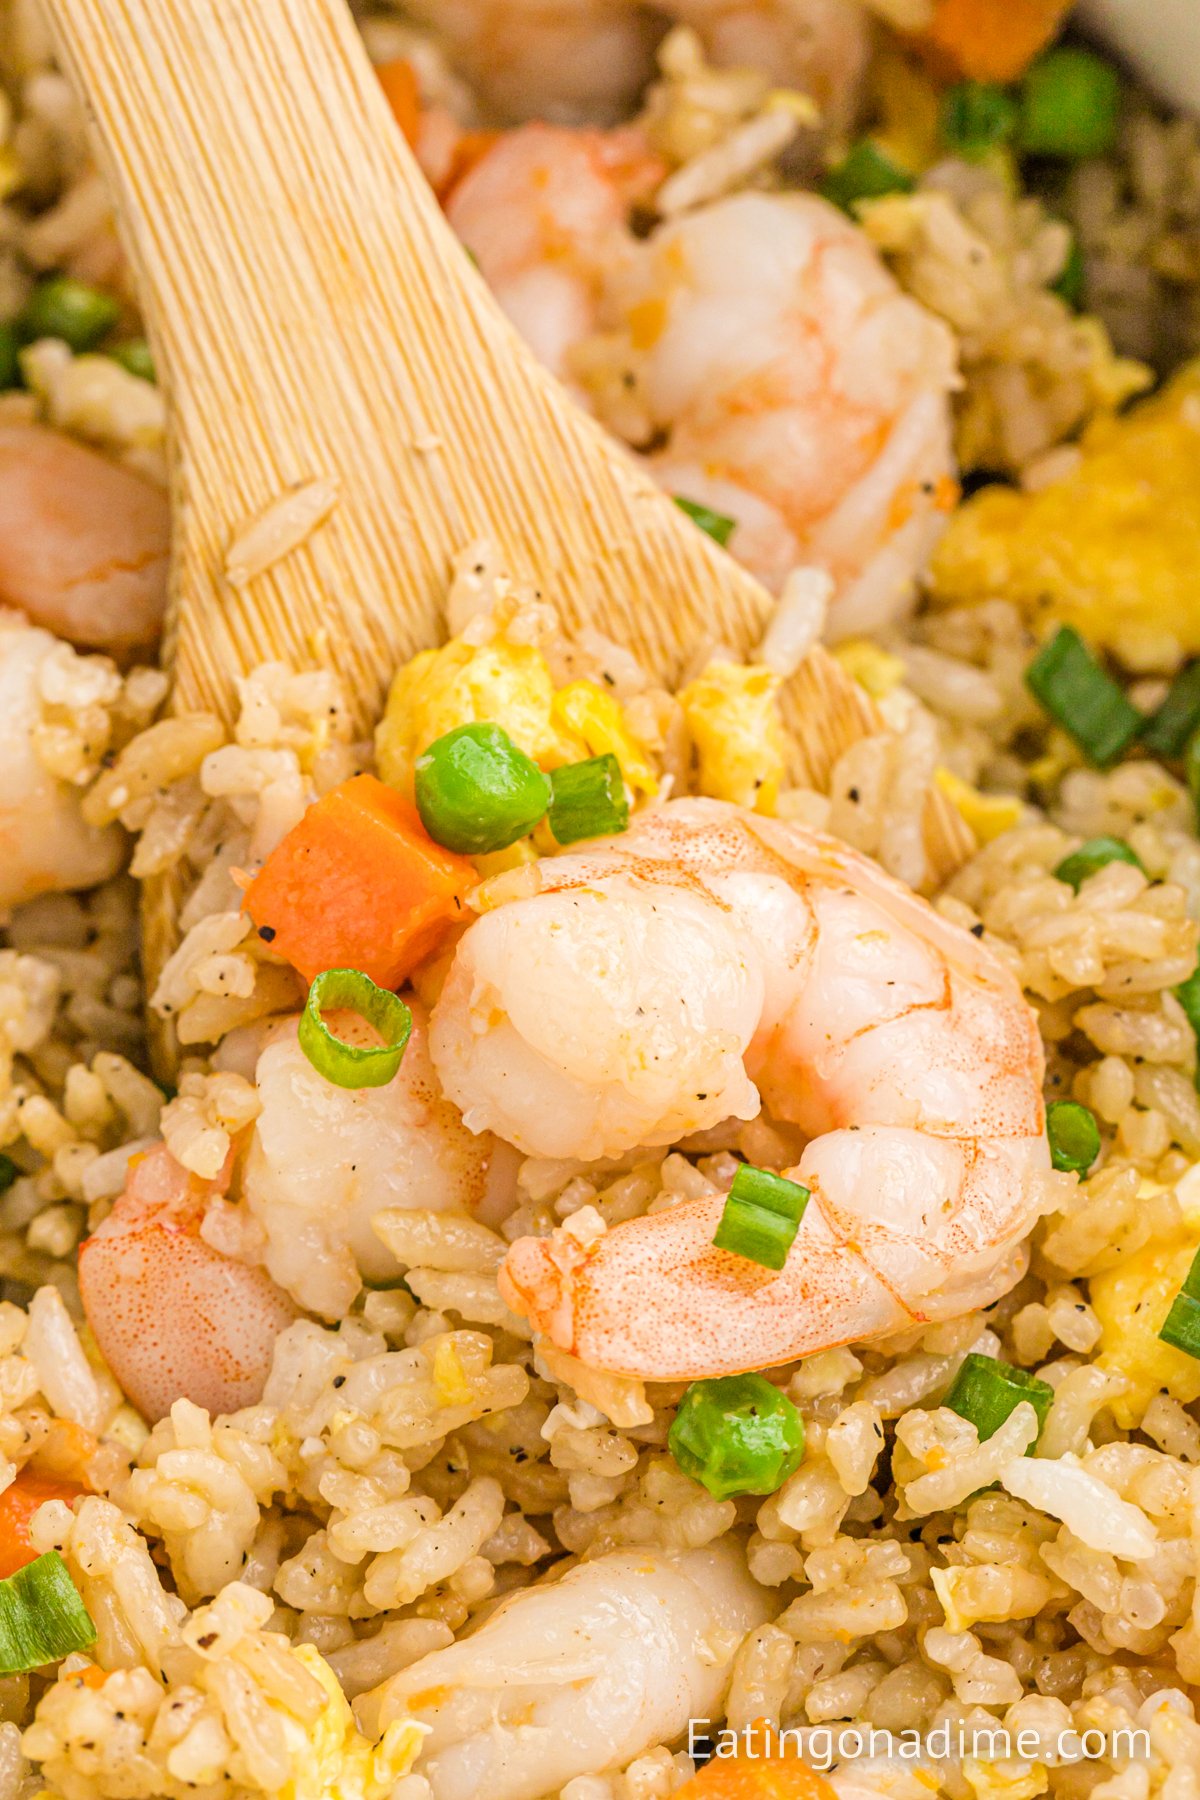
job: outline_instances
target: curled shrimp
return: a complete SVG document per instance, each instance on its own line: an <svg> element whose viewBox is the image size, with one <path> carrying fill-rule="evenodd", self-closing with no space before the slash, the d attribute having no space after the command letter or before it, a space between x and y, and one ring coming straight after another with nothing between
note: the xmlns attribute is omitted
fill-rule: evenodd
<svg viewBox="0 0 1200 1800"><path fill-rule="evenodd" d="M235 1411L260 1399L277 1337L295 1318L298 1310L263 1270L223 1255L200 1235L207 1206L222 1186L192 1177L161 1143L131 1161L127 1184L111 1213L79 1248L79 1288L87 1319L103 1357L129 1399L152 1423L164 1417L181 1395L215 1415Z"/></svg>
<svg viewBox="0 0 1200 1800"><path fill-rule="evenodd" d="M427 1009L410 996L413 1028L399 1072L385 1087L351 1090L331 1084L315 1069L299 1046L295 1016L270 1026L254 1077L261 1105L242 1171L242 1198L264 1237L263 1260L270 1275L304 1308L335 1320L347 1312L363 1281L393 1281L402 1271L372 1227L372 1217L388 1207L464 1212L497 1223L514 1200L512 1153L488 1134L473 1135L441 1092L427 1054ZM379 1042L369 1025L355 1014L333 1014L331 1027L348 1043Z"/></svg>
<svg viewBox="0 0 1200 1800"><path fill-rule="evenodd" d="M627 254L631 241L627 223L630 208L665 172L636 128L605 132L533 124L505 134L458 185L447 202L447 218L474 257L506 314L540 359L556 376L569 381L568 354L596 325L603 285L615 262Z"/></svg>
<svg viewBox="0 0 1200 1800"><path fill-rule="evenodd" d="M454 190L447 212L514 324L542 359L619 436L647 455L648 467L664 489L732 518L731 553L775 591L797 565L824 567L836 585L828 628L833 637L871 631L903 613L956 497L949 394L957 381L954 342L944 324L902 292L859 227L816 194L748 192L717 200L661 223L642 241L628 227L630 197L655 177L637 135L530 126L503 136Z"/></svg>
<svg viewBox="0 0 1200 1800"><path fill-rule="evenodd" d="M37 755L37 731L42 719L41 679L44 668L61 646L49 632L30 625L20 613L0 611L0 917L12 907L47 893L91 887L116 873L125 855L125 839L117 825L97 829L83 821L80 789L52 774Z"/></svg>
<svg viewBox="0 0 1200 1800"><path fill-rule="evenodd" d="M645 1549L614 1551L570 1569L560 1579L523 1590L506 1600L477 1631L411 1665L359 1703L366 1721L384 1728L395 1719L412 1717L431 1728L417 1765L438 1800L538 1800L578 1776L619 1768L647 1749L680 1736L691 1719L719 1718L738 1639L769 1616L768 1595L749 1577L740 1547L729 1537L702 1549L675 1554ZM724 1640L725 1657L712 1648Z"/></svg>
<svg viewBox="0 0 1200 1800"><path fill-rule="evenodd" d="M620 1225L586 1244L568 1232L514 1243L499 1274L503 1298L555 1344L594 1367L660 1381L761 1367L983 1305L1011 1286L1023 1266L1021 1244L1045 1203L1043 1056L1035 1018L1014 978L978 941L835 839L712 801L683 800L646 815L624 836L542 864L540 893L485 913L464 935L432 1018L434 1066L471 1127L493 1129L530 1154L596 1160L766 1112L810 1139L791 1177L812 1193L784 1269L777 1274L712 1245L725 1197L696 1199Z"/></svg>
<svg viewBox="0 0 1200 1800"><path fill-rule="evenodd" d="M166 598L170 521L168 497L148 481L56 431L30 424L0 424L0 603L21 609L31 621L76 644L122 654L154 645L159 635Z"/></svg>
<svg viewBox="0 0 1200 1800"><path fill-rule="evenodd" d="M844 130L856 111L869 45L866 11L858 0L658 0L652 5L631 5L628 0L409 0L407 11L431 29L492 110L513 122L535 117L570 123L610 124L626 118L653 74L655 45L672 22L690 25L697 33L711 62L716 68L752 67L775 83L811 94L832 131Z"/></svg>

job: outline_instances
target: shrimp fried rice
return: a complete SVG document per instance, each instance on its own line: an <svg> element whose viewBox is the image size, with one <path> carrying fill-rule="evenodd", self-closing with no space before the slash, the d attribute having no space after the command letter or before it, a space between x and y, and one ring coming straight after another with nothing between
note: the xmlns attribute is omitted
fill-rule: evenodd
<svg viewBox="0 0 1200 1800"><path fill-rule="evenodd" d="M397 670L369 741L329 657L243 676L236 719L173 712L157 656L168 570L167 415L103 184L34 0L0 2L0 1800L668 1800L820 1800L1189 1800L1200 1781L1200 362L1200 124L1168 112L1051 0L697 0L364 4L357 17L398 124L497 300L548 367L778 599L760 646L699 642L670 690L599 632L563 630L551 590L470 543L446 573L445 637ZM787 689L821 640L876 709L819 791L796 783ZM230 548L229 579L243 585L321 526L337 496L313 484ZM139 896L167 880L179 896L179 941L158 967L141 960ZM962 849L950 868L925 838L931 792L956 809Z"/></svg>

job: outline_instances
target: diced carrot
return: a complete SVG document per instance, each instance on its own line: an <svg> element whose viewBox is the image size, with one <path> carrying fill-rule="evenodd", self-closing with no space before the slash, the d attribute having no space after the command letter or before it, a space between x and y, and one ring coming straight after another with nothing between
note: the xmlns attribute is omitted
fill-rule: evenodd
<svg viewBox="0 0 1200 1800"><path fill-rule="evenodd" d="M1057 32L1072 4L1072 0L936 0L933 19L919 40L937 67L943 71L983 82L1009 82L1017 79Z"/></svg>
<svg viewBox="0 0 1200 1800"><path fill-rule="evenodd" d="M84 1492L78 1485L34 1474L27 1469L20 1472L0 1497L0 1577L7 1577L34 1560L39 1553L30 1542L29 1527L32 1516L43 1503L55 1499L63 1499L70 1504Z"/></svg>
<svg viewBox="0 0 1200 1800"><path fill-rule="evenodd" d="M791 1757L759 1758L747 1755L738 1757L714 1757L695 1776L676 1791L673 1800L836 1800L835 1790L825 1779L800 1760Z"/></svg>
<svg viewBox="0 0 1200 1800"><path fill-rule="evenodd" d="M358 775L315 801L271 854L246 891L243 902L260 934L309 981L324 969L341 967L362 970L381 987L397 988L463 915L463 897L478 879L473 863L438 846L428 835L405 798L370 775Z"/></svg>
<svg viewBox="0 0 1200 1800"><path fill-rule="evenodd" d="M87 1466L98 1449L98 1441L94 1434L71 1420L55 1419L50 1421L47 1434L32 1457L30 1467L39 1476L57 1480L87 1483Z"/></svg>
<svg viewBox="0 0 1200 1800"><path fill-rule="evenodd" d="M400 58L377 65L375 71L394 118L410 145L415 145L420 126L421 112L419 87L416 73L410 61Z"/></svg>

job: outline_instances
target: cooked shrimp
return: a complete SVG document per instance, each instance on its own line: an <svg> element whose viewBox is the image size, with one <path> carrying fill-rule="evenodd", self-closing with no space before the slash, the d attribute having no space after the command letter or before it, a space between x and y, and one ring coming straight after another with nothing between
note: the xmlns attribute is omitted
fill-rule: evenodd
<svg viewBox="0 0 1200 1800"><path fill-rule="evenodd" d="M47 658L59 647L51 633L30 626L20 614L0 611L0 917L12 907L47 893L90 887L116 873L124 855L124 837L117 826L99 829L85 823L80 812L80 790L53 775L40 761L35 746L35 732L43 713L38 680Z"/></svg>
<svg viewBox="0 0 1200 1800"><path fill-rule="evenodd" d="M665 172L636 128L604 133L536 124L505 134L456 187L447 204L447 217L477 263L509 318L541 360L560 378L568 378L567 355L595 326L602 285L614 264L626 255L633 242L627 223L630 207Z"/></svg>
<svg viewBox="0 0 1200 1800"><path fill-rule="evenodd" d="M611 1552L571 1569L557 1581L524 1590L508 1599L475 1633L414 1663L364 1700L380 1729L404 1716L431 1726L416 1768L432 1787L434 1800L536 1800L577 1777L618 1769L649 1747L679 1737L690 1719L719 1718L738 1639L769 1616L769 1599L747 1574L741 1549L729 1537L706 1548L673 1555L644 1549Z"/></svg>
<svg viewBox="0 0 1200 1800"><path fill-rule="evenodd" d="M666 490L711 507L736 521L729 550L774 590L798 564L823 567L836 582L828 629L834 638L873 630L902 613L956 497L949 397L956 380L954 345L946 326L900 289L859 227L816 195L744 193L694 209L637 241L627 225L630 196L653 172L636 135L529 126L503 137L454 191L447 212L513 322L542 360L634 447L653 447L647 465Z"/></svg>
<svg viewBox="0 0 1200 1800"><path fill-rule="evenodd" d="M478 93L499 117L515 122L531 118L611 124L627 116L653 69L653 50L662 28L647 8L621 0L407 0L405 12L437 34L438 40Z"/></svg>
<svg viewBox="0 0 1200 1800"><path fill-rule="evenodd" d="M833 131L846 128L856 109L869 44L865 10L857 0L655 0L655 5L631 5L628 0L408 0L406 10L434 32L496 114L513 122L534 117L566 122L608 124L628 117L640 92L654 74L654 48L671 22L690 24L699 34L709 59L718 67L753 67L777 83L812 95Z"/></svg>
<svg viewBox="0 0 1200 1800"><path fill-rule="evenodd" d="M264 1263L271 1276L303 1307L332 1319L344 1317L363 1281L394 1280L402 1271L371 1227L374 1215L391 1207L480 1213L496 1222L515 1200L513 1155L487 1134L473 1135L440 1091L428 1054L426 1009L412 996L413 1029L399 1073L386 1087L351 1090L333 1085L317 1072L299 1047L295 1017L272 1026L257 1064L256 1081L263 1110L256 1122L242 1177L242 1198L265 1235ZM355 1014L336 1015L333 1028L348 1042L378 1042L368 1025Z"/></svg>
<svg viewBox="0 0 1200 1800"><path fill-rule="evenodd" d="M153 646L159 635L166 596L170 517L167 496L146 480L59 433L37 425L0 424L0 603L18 607L32 620L76 644L121 653Z"/></svg>
<svg viewBox="0 0 1200 1800"><path fill-rule="evenodd" d="M668 441L649 463L667 489L715 507L737 521L729 549L776 590L792 568L802 563L826 568L837 586L829 626L834 637L869 631L901 613L956 496L948 396L955 379L955 348L945 326L900 290L858 227L815 195L744 193L714 203L665 224L631 252L609 286L608 303L622 321L609 351L627 378L616 390L622 410L640 399L649 431Z"/></svg>
<svg viewBox="0 0 1200 1800"><path fill-rule="evenodd" d="M568 1233L514 1243L499 1274L503 1298L555 1343L594 1367L666 1381L764 1366L984 1304L1011 1285L1022 1265L1020 1245L1044 1204L1043 1058L1035 1019L1014 978L968 933L949 923L861 855L816 832L763 819L721 802L683 800L646 815L624 836L542 864L542 891L484 914L465 933L432 1018L433 1064L472 1129L493 1129L530 1154L590 1160L661 1144L761 1110L811 1138L792 1176L812 1194L785 1268L778 1275L712 1246L724 1196L691 1201L620 1225L586 1246Z"/></svg>
<svg viewBox="0 0 1200 1800"><path fill-rule="evenodd" d="M262 1270L220 1254L201 1236L205 1211L218 1187L190 1175L161 1144L132 1161L125 1189L109 1216L80 1247L78 1273L84 1310L100 1351L127 1396L152 1423L165 1416L176 1399L186 1397L216 1416L257 1402L269 1371L275 1339L296 1317L297 1308Z"/></svg>

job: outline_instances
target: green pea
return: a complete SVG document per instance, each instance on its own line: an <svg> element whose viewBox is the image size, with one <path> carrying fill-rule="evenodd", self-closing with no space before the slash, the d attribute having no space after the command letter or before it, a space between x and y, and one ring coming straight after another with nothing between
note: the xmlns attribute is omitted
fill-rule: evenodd
<svg viewBox="0 0 1200 1800"><path fill-rule="evenodd" d="M497 724L476 722L456 728L430 744L415 762L415 796L420 817L431 837L454 852L477 855L503 849L529 833L546 814L552 797L551 781Z"/></svg>
<svg viewBox="0 0 1200 1800"><path fill-rule="evenodd" d="M1076 160L1103 155L1114 147L1118 133L1122 86L1116 68L1095 53L1076 46L1062 46L1048 52L1031 66L1022 83L1018 145L1026 153Z"/></svg>
<svg viewBox="0 0 1200 1800"><path fill-rule="evenodd" d="M18 318L18 329L25 342L47 337L63 339L76 354L92 349L113 328L120 314L120 304L111 296L87 284L65 277L53 277L38 284Z"/></svg>
<svg viewBox="0 0 1200 1800"><path fill-rule="evenodd" d="M1099 1129L1094 1116L1088 1108L1076 1101L1053 1101L1047 1108L1046 1118L1052 1165L1056 1170L1086 1174L1100 1153L1101 1141Z"/></svg>
<svg viewBox="0 0 1200 1800"><path fill-rule="evenodd" d="M792 1402L761 1374L753 1373L697 1381L687 1389L668 1434L668 1446L681 1470L720 1500L743 1494L765 1495L774 1492L796 1471L804 1457L805 1437L803 1419Z"/></svg>

